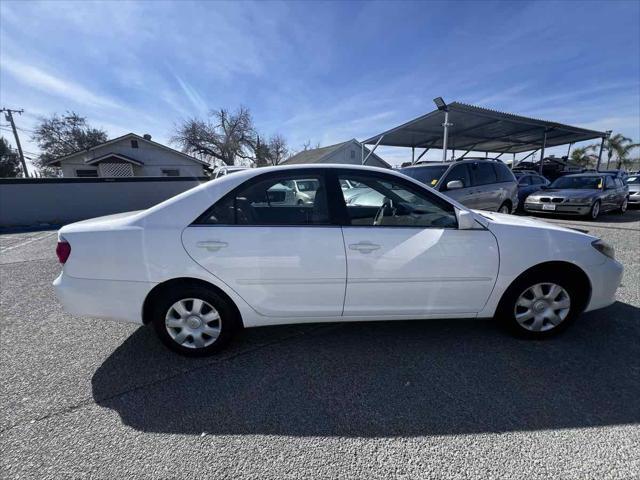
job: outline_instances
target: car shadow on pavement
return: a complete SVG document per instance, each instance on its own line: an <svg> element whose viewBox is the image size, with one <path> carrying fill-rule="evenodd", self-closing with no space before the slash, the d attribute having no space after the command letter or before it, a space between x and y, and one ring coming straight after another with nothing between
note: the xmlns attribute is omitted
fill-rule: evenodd
<svg viewBox="0 0 640 480"><path fill-rule="evenodd" d="M98 405L117 411L125 424L141 431L186 434L263 434L309 436L417 436L588 427L640 423L640 309L620 302L607 309L586 314L565 333L547 341L529 341L511 338L493 320L453 320L357 323L287 327L270 327L248 330L223 356L205 359L184 359L161 347L150 328L140 328L99 367L92 378L93 396Z"/></svg>

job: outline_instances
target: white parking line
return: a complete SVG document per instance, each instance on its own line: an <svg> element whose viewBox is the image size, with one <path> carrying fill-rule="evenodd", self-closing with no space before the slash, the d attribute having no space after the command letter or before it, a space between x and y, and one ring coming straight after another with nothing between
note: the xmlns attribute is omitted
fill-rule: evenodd
<svg viewBox="0 0 640 480"><path fill-rule="evenodd" d="M49 232L36 236L31 236L26 240L17 244L1 249L0 250L0 254L5 253L11 250L22 247L37 241L45 239L57 234L57 232Z"/></svg>

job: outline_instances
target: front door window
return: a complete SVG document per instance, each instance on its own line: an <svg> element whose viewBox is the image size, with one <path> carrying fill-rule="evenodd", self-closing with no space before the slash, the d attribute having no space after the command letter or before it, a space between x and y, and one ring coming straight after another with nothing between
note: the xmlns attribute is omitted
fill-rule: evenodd
<svg viewBox="0 0 640 480"><path fill-rule="evenodd" d="M347 221L353 226L403 227L442 228L457 228L457 221L454 208L448 203L399 179L397 180L390 176L381 177L364 175L339 175L339 181L363 185L360 192L350 197L343 191L347 214Z"/></svg>

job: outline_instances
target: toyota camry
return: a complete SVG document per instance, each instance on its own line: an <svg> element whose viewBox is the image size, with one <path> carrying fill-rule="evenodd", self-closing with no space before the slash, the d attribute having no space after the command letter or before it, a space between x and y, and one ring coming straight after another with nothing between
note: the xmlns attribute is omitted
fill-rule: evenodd
<svg viewBox="0 0 640 480"><path fill-rule="evenodd" d="M497 318L517 334L532 338L546 337L564 329L582 313L612 304L623 270L614 257L613 248L594 236L550 224L505 214L475 211L398 172L378 168L331 165L291 166L244 170L206 183L146 210L108 216L67 225L59 231L57 254L64 269L53 285L62 304L69 313L152 325L162 343L180 354L196 356L218 352L241 328L296 323L446 318ZM285 186L304 181L312 189L306 202L282 202ZM344 185L354 185L371 194L368 202L347 202Z"/></svg>

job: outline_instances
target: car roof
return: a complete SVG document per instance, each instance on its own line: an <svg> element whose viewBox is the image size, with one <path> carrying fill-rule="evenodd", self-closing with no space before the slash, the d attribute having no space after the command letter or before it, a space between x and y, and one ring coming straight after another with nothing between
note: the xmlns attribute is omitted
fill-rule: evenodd
<svg viewBox="0 0 640 480"><path fill-rule="evenodd" d="M505 165L504 163L498 159L487 158L473 157L469 157L462 159L457 159L453 161L444 162L440 161L422 161L414 165L410 165L402 168L399 170L429 166L438 166L449 167L455 165L466 163L477 162L484 162L499 163Z"/></svg>
<svg viewBox="0 0 640 480"><path fill-rule="evenodd" d="M602 172L586 172L584 173L583 173L564 175L557 178L574 177L602 177L605 176L612 177L616 176L610 173Z"/></svg>
<svg viewBox="0 0 640 480"><path fill-rule="evenodd" d="M425 162L420 162L413 165L409 165L405 167L401 167L399 170L409 169L414 168L432 166L439 166L448 167L452 164L454 164L452 162L448 162L446 163L438 161L423 161Z"/></svg>

